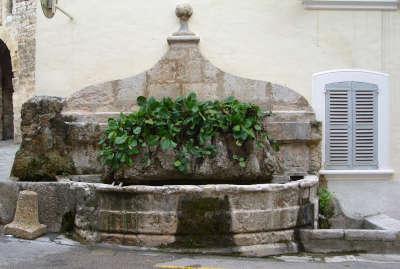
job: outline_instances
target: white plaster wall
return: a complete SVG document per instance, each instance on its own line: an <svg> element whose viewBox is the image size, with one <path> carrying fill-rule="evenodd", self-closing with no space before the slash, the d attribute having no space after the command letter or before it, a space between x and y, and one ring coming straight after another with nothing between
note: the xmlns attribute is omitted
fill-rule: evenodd
<svg viewBox="0 0 400 269"><path fill-rule="evenodd" d="M298 91L310 100L311 96L311 74L326 70L355 68L382 72L390 74L391 111L395 116L400 114L400 11L351 11L305 10L300 0L185 0L193 5L194 14L190 22L191 29L201 37L201 52L221 69L234 74L255 79L267 80L285 85ZM116 0L110 1L88 0L59 0L59 4L76 19L72 22L59 12L52 20L45 19L38 8L37 43L36 89L38 95L50 95L67 96L85 86L104 81L131 76L151 67L163 54L167 48L166 37L178 28L178 22L174 14L174 9L179 0ZM392 117L391 125L391 155L392 165L396 172L400 173L400 129L400 117ZM395 178L400 178L400 174L396 174Z"/></svg>

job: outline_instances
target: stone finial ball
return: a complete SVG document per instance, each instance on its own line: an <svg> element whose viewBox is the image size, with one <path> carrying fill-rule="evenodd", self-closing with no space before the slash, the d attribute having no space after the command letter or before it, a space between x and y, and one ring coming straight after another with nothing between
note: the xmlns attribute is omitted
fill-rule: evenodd
<svg viewBox="0 0 400 269"><path fill-rule="evenodd" d="M192 16L193 12L193 10L190 4L184 3L186 4L178 4L176 8L175 13L177 17L183 20L187 20Z"/></svg>

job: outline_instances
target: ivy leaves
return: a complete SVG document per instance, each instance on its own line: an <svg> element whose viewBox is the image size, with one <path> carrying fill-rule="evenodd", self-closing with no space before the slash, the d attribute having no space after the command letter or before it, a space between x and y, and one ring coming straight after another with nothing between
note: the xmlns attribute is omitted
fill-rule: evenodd
<svg viewBox="0 0 400 269"><path fill-rule="evenodd" d="M262 147L262 139L268 139L263 127L263 119L265 115L258 106L252 104L240 102L233 97L227 99L223 101L199 101L193 92L185 97L179 97L175 100L168 98L158 100L141 96L137 98L137 103L140 107L139 111L126 115L122 114L116 119L109 119L107 128L100 142L101 148L101 158L103 163L111 167L114 171L133 164L134 157L142 152L146 154L145 159L150 160L151 153L158 150L167 151L172 150L176 152L177 159L172 161L176 169L185 174L192 158L213 158L216 153L216 147L212 143L213 139L220 134L231 134L235 140L237 146L242 146L247 140L257 140ZM236 160L242 168L246 165L245 156L236 156L232 158Z"/></svg>
<svg viewBox="0 0 400 269"><path fill-rule="evenodd" d="M167 151L167 150L175 148L177 145L178 144L173 141L164 137L164 138L161 139L160 144L161 148L163 151Z"/></svg>

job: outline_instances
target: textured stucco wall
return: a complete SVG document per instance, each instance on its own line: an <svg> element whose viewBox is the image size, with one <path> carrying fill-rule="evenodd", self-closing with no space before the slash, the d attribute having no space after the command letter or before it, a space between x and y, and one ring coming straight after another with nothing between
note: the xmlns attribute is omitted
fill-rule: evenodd
<svg viewBox="0 0 400 269"><path fill-rule="evenodd" d="M383 12L379 11L319 11L305 10L300 0L190 0L195 12L190 22L191 29L201 37L200 46L203 54L214 64L224 71L249 78L267 80L285 85L296 90L310 100L311 96L311 75L316 72L333 69L346 68L358 68L390 73L392 114L397 116L400 111L400 78L400 11ZM62 0L58 3L76 19L72 22L58 11L54 19L48 20L38 12L37 33L36 89L38 94L67 96L85 86L104 81L130 76L141 72L153 66L161 57L167 49L166 36L178 29L178 23L173 11L178 0L149 0L145 1L133 0L98 1ZM400 121L400 117L393 117L391 125L392 163L394 168L400 173Z"/></svg>

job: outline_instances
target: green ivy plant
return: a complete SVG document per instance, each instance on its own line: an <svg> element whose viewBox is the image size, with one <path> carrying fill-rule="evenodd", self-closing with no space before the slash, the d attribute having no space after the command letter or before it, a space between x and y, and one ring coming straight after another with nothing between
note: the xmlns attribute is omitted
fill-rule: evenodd
<svg viewBox="0 0 400 269"><path fill-rule="evenodd" d="M319 224L319 228L323 229L327 229L331 227L329 220L334 214L333 194L326 188L321 188L318 190L319 202L319 218L318 220Z"/></svg>
<svg viewBox="0 0 400 269"><path fill-rule="evenodd" d="M107 128L100 141L101 149L101 160L114 171L132 165L136 156L142 152L146 153L144 160L147 164L151 165L151 154L161 149L162 151L175 150L177 158L173 161L176 169L183 173L188 171L189 162L193 158L213 158L216 153L216 146L212 144L213 139L222 134L231 134L239 148L247 141L256 140L258 146L263 146L267 138L277 151L277 144L270 139L264 129L263 120L265 116L270 114L263 113L259 107L253 104L241 102L232 96L222 101L199 101L194 93L190 93L187 97L179 97L175 100L167 97L157 101L154 97L146 98L142 96L137 98L139 110L128 115L122 114L116 119L109 119ZM234 155L233 158L241 167L245 167L246 163L245 156Z"/></svg>

